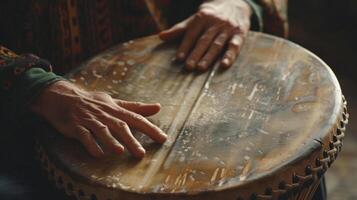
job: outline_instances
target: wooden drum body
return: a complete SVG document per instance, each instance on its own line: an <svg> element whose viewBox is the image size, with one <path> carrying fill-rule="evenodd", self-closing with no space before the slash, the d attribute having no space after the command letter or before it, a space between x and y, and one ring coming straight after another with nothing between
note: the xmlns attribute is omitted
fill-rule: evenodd
<svg viewBox="0 0 357 200"><path fill-rule="evenodd" d="M224 71L215 66L208 72L200 74L185 72L181 64L172 63L176 48L174 44L164 44L155 36L148 37L125 43L109 50L88 61L79 69L69 75L68 78L80 86L90 90L105 91L118 98L146 102L159 102L162 106L160 113L150 119L169 135L168 141L162 147L140 133L134 133L147 150L147 155L141 160L135 159L127 153L121 156L113 155L98 160L89 156L79 143L64 138L59 134L44 128L39 137L39 155L51 179L56 181L56 185L78 199L105 200L170 200L183 199L188 200L219 199L226 200L249 199L311 199L321 177L335 159L341 149L345 128L348 118L346 107L337 79L327 65L314 55L305 49L288 41L264 34L251 32L238 59L232 68Z"/></svg>

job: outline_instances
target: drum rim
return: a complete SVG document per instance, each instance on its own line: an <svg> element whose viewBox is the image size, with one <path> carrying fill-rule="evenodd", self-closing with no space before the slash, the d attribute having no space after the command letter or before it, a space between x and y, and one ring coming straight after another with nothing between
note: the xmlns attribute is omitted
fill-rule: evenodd
<svg viewBox="0 0 357 200"><path fill-rule="evenodd" d="M266 197L268 196L273 197L274 193L278 193L279 196L282 191L289 193L303 184L299 182L297 186L292 183L285 183L290 186L286 189L280 189L279 184L274 186L270 185L264 188L263 188L266 192L269 188L272 192L272 194L261 193L257 193L254 187L251 187L251 184L255 184L271 177L275 175L285 168L284 167L274 171L274 174L269 175L248 181L243 184L238 184L223 188L200 191L186 192L161 193L159 192L141 192L126 190L122 188L116 188L114 189L99 183L92 183L87 177L80 177L77 175L71 178L71 172L68 172L68 169L62 169L57 165L55 160L50 159L45 149L39 142L37 151L38 155L42 155L39 159L42 164L44 170L47 171L50 180L54 181L59 189L64 189L68 195L79 195L74 192L85 190L78 187L76 191L72 191L66 187L68 184L77 185L75 184L85 185L94 191L90 192L86 191L85 194L95 195L96 193L95 189L99 186L102 190L107 191L111 190L116 193L121 194L129 194L142 196L143 195L153 195L158 198L161 197L176 196L187 197L198 196L203 194L207 194L235 190L234 192L238 194L240 190L247 189L249 196L255 195L257 197ZM296 161L295 165L299 165L301 169L305 169L310 166L311 168L317 172L312 177L313 179L318 180L326 171L331 165L341 150L341 146L336 145L338 149L339 150L330 154L328 148L321 143L322 147L318 153L318 156L311 155ZM342 133L342 137L337 137L338 139L336 143L342 141L348 120L348 113L346 111L346 103L344 103L343 112L341 116L346 114L347 118L344 120L339 120L345 126L340 128L337 124L333 133L334 137L338 136L338 130ZM313 157L321 161L321 165L317 166L311 162L303 167L300 166L299 161L306 159L311 160L307 157ZM287 170L291 177L298 176L304 178L308 177L310 175L298 174L293 170ZM57 183L58 178L62 178L66 181L61 186ZM317 171L323 172L318 176ZM324 152L328 152L326 157L324 156ZM55 170L54 174L52 174L51 170ZM281 179L282 183L287 180ZM330 144L335 142L330 141ZM299 191L303 189L301 187Z"/></svg>

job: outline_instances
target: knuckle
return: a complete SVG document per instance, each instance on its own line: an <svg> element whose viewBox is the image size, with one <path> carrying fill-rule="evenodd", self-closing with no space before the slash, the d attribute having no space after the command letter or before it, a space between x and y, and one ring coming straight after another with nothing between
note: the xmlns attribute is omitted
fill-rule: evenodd
<svg viewBox="0 0 357 200"><path fill-rule="evenodd" d="M233 50L227 50L226 54L225 52L225 57L232 59L233 58L237 55L236 54Z"/></svg>
<svg viewBox="0 0 357 200"><path fill-rule="evenodd" d="M108 126L104 124L100 123L96 121L93 121L93 123L95 123L97 129L100 130L108 130Z"/></svg>
<svg viewBox="0 0 357 200"><path fill-rule="evenodd" d="M146 122L146 118L141 115L136 114L135 113L133 117L137 120L142 122Z"/></svg>
<svg viewBox="0 0 357 200"><path fill-rule="evenodd" d="M240 42L236 41L238 42L230 42L230 44L229 44L231 48L238 49L240 48ZM232 51L231 49L230 51Z"/></svg>
<svg viewBox="0 0 357 200"><path fill-rule="evenodd" d="M212 45L213 45L214 48L222 48L224 46L224 42L222 40L218 40L218 39L214 41Z"/></svg>
<svg viewBox="0 0 357 200"><path fill-rule="evenodd" d="M236 26L235 25L232 29L233 34L238 34L242 33L242 30L240 25Z"/></svg>
<svg viewBox="0 0 357 200"><path fill-rule="evenodd" d="M199 19L200 19L211 16L213 15L208 11L204 9L200 10L198 13L197 11L196 18Z"/></svg>
<svg viewBox="0 0 357 200"><path fill-rule="evenodd" d="M218 25L214 25L210 27L207 29L207 34L213 34L218 31L221 27Z"/></svg>
<svg viewBox="0 0 357 200"><path fill-rule="evenodd" d="M126 122L122 121L117 121L116 124L118 127L123 129L128 128L128 124Z"/></svg>
<svg viewBox="0 0 357 200"><path fill-rule="evenodd" d="M206 43L208 38L209 37L205 34L206 35L203 35L199 38L198 43L198 44L202 43Z"/></svg>
<svg viewBox="0 0 357 200"><path fill-rule="evenodd" d="M97 91L93 93L93 98L97 99L101 99L99 100L104 99L110 98L112 97L108 94L104 92L100 91Z"/></svg>
<svg viewBox="0 0 357 200"><path fill-rule="evenodd" d="M142 106L143 104L139 102L131 102L133 106L138 107Z"/></svg>
<svg viewBox="0 0 357 200"><path fill-rule="evenodd" d="M238 28L239 26L235 23L231 21L225 20L225 25L227 28L234 29Z"/></svg>
<svg viewBox="0 0 357 200"><path fill-rule="evenodd" d="M106 93L101 91L97 91L93 93L96 95L99 96L110 96Z"/></svg>

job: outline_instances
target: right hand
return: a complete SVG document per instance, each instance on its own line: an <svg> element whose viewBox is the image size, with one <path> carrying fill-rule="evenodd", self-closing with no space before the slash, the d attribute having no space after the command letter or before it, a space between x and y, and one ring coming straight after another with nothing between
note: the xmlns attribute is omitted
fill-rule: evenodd
<svg viewBox="0 0 357 200"><path fill-rule="evenodd" d="M31 106L31 110L44 118L55 128L61 133L66 136L80 141L91 155L96 157L100 157L104 155L103 147L112 152L119 154L123 153L125 146L133 156L141 158L145 155L145 150L142 146L132 134L130 128L133 128L147 135L155 141L160 143L164 143L167 137L163 131L144 117L153 115L160 111L160 104L147 104L136 102L132 102L114 99L109 95L103 92L91 92L83 90L68 82L64 81L58 81L45 88Z"/></svg>

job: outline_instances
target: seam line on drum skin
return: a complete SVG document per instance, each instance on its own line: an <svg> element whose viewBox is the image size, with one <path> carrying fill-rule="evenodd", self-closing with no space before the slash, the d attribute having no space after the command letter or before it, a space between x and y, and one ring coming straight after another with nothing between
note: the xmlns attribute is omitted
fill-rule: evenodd
<svg viewBox="0 0 357 200"><path fill-rule="evenodd" d="M173 135L173 137L169 137L164 146L169 148L162 148L161 152L157 152L159 153L154 156L155 163L154 163L149 166L145 176L144 175L143 180L139 186L139 188L145 188L151 183L152 179L157 173L164 163L163 161L165 160L172 150L177 140L176 139L181 135L186 124L188 120L199 101L204 95L203 94L204 89L205 89L210 86L209 85L210 81L215 74L219 67L219 63L216 63L209 73L208 74L199 92L199 95L197 95L196 99L193 103L190 109L189 109L185 119L182 124L177 134ZM168 130L168 132L172 132L175 130L177 121L176 123L171 124ZM177 115L179 115L182 111L186 111L182 109L180 109L180 110ZM169 160L164 161L168 163Z"/></svg>

